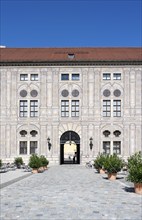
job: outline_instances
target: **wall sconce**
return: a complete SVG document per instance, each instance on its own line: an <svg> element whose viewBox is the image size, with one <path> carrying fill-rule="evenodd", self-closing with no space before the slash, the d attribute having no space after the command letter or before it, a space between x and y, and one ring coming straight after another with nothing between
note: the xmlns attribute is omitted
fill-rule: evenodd
<svg viewBox="0 0 142 220"><path fill-rule="evenodd" d="M48 146L49 152L51 148L50 138L49 137L47 138Z"/></svg>
<svg viewBox="0 0 142 220"><path fill-rule="evenodd" d="M92 144L93 138L91 136L90 141L90 145L89 143L90 147L90 150L92 150L93 146L93 142Z"/></svg>

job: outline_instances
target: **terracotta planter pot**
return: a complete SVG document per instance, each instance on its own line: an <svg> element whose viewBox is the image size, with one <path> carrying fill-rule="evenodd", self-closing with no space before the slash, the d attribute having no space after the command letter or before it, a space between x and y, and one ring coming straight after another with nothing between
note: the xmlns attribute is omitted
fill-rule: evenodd
<svg viewBox="0 0 142 220"><path fill-rule="evenodd" d="M142 183L134 183L135 193L142 195Z"/></svg>
<svg viewBox="0 0 142 220"><path fill-rule="evenodd" d="M42 167L45 169L43 170L47 170L47 166Z"/></svg>
<svg viewBox="0 0 142 220"><path fill-rule="evenodd" d="M32 169L32 173L34 174L38 173L38 169Z"/></svg>
<svg viewBox="0 0 142 220"><path fill-rule="evenodd" d="M112 181L116 180L117 173L108 173L108 179Z"/></svg>
<svg viewBox="0 0 142 220"><path fill-rule="evenodd" d="M38 170L39 173L44 171L44 167L40 167Z"/></svg>
<svg viewBox="0 0 142 220"><path fill-rule="evenodd" d="M101 174L105 174L105 170L103 169L99 169L99 173Z"/></svg>

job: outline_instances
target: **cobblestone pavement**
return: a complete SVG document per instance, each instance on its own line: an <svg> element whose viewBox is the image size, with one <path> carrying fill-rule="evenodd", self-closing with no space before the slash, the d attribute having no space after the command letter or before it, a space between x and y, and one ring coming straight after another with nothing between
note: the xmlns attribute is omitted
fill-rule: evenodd
<svg viewBox="0 0 142 220"><path fill-rule="evenodd" d="M34 174L28 177L1 189L1 220L57 220L99 220L103 219L108 220L142 220L142 196L135 194L130 186L127 187L125 181L121 181L121 176L115 181L108 181L105 174L103 175L96 173L94 169L88 169L79 165L63 165L61 166L55 166L51 167L46 171L44 173Z"/></svg>

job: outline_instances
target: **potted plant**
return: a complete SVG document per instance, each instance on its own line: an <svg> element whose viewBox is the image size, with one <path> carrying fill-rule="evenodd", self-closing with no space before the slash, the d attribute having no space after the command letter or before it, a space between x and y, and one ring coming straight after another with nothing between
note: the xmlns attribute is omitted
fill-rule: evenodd
<svg viewBox="0 0 142 220"><path fill-rule="evenodd" d="M18 167L16 168L20 169L22 164L23 164L23 160L22 157L17 157L16 159L15 157L14 164Z"/></svg>
<svg viewBox="0 0 142 220"><path fill-rule="evenodd" d="M117 172L121 171L121 169L122 169L124 165L124 161L115 154L111 155L107 155L106 158L106 159L104 163L104 167L107 171L108 175L108 179L111 180L115 180L117 175Z"/></svg>
<svg viewBox="0 0 142 220"><path fill-rule="evenodd" d="M134 184L135 193L140 194L142 194L142 152L138 152L128 158L128 173L127 180L133 182Z"/></svg>
<svg viewBox="0 0 142 220"><path fill-rule="evenodd" d="M40 158L41 163L41 167L39 169L40 172L43 172L46 168L47 170L47 166L49 162L45 156L43 155L41 155Z"/></svg>
<svg viewBox="0 0 142 220"><path fill-rule="evenodd" d="M94 166L98 171L98 172L102 174L105 173L104 164L106 157L106 155L104 154L99 154L95 160L94 161Z"/></svg>
<svg viewBox="0 0 142 220"><path fill-rule="evenodd" d="M47 164L48 166L49 162L45 156L43 155L40 156L41 163L44 169L47 169Z"/></svg>
<svg viewBox="0 0 142 220"><path fill-rule="evenodd" d="M30 157L29 161L29 165L32 169L33 174L34 173L38 173L38 169L40 168L42 164L41 163L40 157L38 155L34 154L33 153Z"/></svg>

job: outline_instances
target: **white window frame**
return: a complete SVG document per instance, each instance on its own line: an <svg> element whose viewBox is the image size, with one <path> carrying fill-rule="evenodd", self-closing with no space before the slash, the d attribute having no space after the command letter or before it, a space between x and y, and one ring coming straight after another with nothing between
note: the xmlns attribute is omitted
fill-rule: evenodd
<svg viewBox="0 0 142 220"><path fill-rule="evenodd" d="M28 74L20 74L20 81L28 81Z"/></svg>
<svg viewBox="0 0 142 220"><path fill-rule="evenodd" d="M34 74L34 73L30 75L30 80L33 81L38 81L39 79L39 75L38 74Z"/></svg>
<svg viewBox="0 0 142 220"><path fill-rule="evenodd" d="M121 73L113 73L113 80L121 80Z"/></svg>
<svg viewBox="0 0 142 220"><path fill-rule="evenodd" d="M103 80L111 80L111 73L103 73Z"/></svg>
<svg viewBox="0 0 142 220"><path fill-rule="evenodd" d="M19 117L28 117L28 101L26 100L20 100L19 103Z"/></svg>
<svg viewBox="0 0 142 220"><path fill-rule="evenodd" d="M111 100L103 100L103 117L111 117Z"/></svg>

